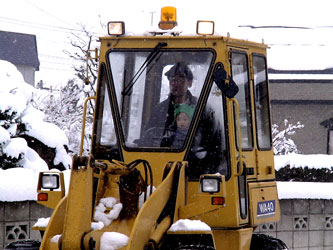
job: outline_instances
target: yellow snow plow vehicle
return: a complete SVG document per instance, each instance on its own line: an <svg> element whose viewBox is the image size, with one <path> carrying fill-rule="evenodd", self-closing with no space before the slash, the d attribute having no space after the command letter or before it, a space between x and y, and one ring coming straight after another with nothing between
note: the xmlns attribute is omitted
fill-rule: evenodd
<svg viewBox="0 0 333 250"><path fill-rule="evenodd" d="M271 249L286 249L280 240L253 233L258 225L278 221L280 216L272 148L270 109L266 55L267 45L214 35L214 23L209 21L197 21L197 35L181 35L176 26L176 9L171 7L162 8L161 22L158 29L142 36L127 36L124 22L108 22L109 36L100 38L98 83L95 101L93 135L90 155L73 157L68 195L64 196L63 177L56 173L42 172L39 182L39 203L55 209L45 230L40 249L126 249L130 250L157 249L214 249L218 250Z"/></svg>

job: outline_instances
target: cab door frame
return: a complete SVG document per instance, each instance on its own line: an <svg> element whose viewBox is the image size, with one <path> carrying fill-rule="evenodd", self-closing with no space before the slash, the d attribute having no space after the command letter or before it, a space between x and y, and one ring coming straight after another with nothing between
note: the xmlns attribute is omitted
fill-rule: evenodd
<svg viewBox="0 0 333 250"><path fill-rule="evenodd" d="M239 92L235 97L239 107L239 114L237 114L234 104L233 110L234 116L235 138L235 149L238 153L238 168L240 172L237 178L238 185L239 207L239 219L241 224L249 224L249 209L248 186L248 179L255 175L256 156L253 123L253 113L252 84L250 76L250 62L248 49L245 49L229 47L228 51L228 55L230 66L231 77L239 87ZM238 129L239 125L241 130L241 149L240 147Z"/></svg>

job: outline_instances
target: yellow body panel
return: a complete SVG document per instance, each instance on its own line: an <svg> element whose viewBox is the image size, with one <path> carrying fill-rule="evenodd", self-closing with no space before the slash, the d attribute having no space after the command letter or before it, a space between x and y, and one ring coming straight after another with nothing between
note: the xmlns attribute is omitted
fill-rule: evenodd
<svg viewBox="0 0 333 250"><path fill-rule="evenodd" d="M37 202L42 205L50 208L54 209L63 197L64 197L65 193L65 187L63 173L61 172L53 172L51 171L47 173L59 175L60 183L59 182L60 185L59 190L54 190L50 191L48 190L42 189L42 182L41 184L42 176L42 171L39 175L39 181L37 187L37 193L40 194L40 193L47 194L48 199L45 201L38 200Z"/></svg>
<svg viewBox="0 0 333 250"><path fill-rule="evenodd" d="M216 249L241 250L246 249L250 249L250 246L252 234L253 231L252 228L241 228L243 229L227 230L213 230L214 239L215 241Z"/></svg>
<svg viewBox="0 0 333 250"><path fill-rule="evenodd" d="M68 194L68 198L65 217L64 222L63 245L63 249L79 249L81 245L82 235L90 231L91 229L91 220L81 218L88 218L92 216L92 186L93 172L92 168L88 165L87 169L72 169L71 174L70 190L73 191Z"/></svg>
<svg viewBox="0 0 333 250"><path fill-rule="evenodd" d="M280 220L280 207L278 202L277 191L276 193L277 188L275 182L263 182L261 183L249 183L249 187L250 205L251 225L255 226L264 223L272 222ZM264 212L268 211L267 214L261 215L261 209L263 213ZM266 204L260 203L262 201L267 201ZM272 213L269 213L270 210L272 210Z"/></svg>
<svg viewBox="0 0 333 250"><path fill-rule="evenodd" d="M161 214L164 207L170 196L170 193L172 189L174 178L174 174L178 167L182 167L175 164L171 169L169 174L163 182L154 192L149 199L149 202L145 203L138 214L134 225L133 226L129 241L127 248L128 250L133 249L143 249L145 245L148 241L151 234L153 234L156 229L156 222L158 218ZM184 165L181 170L184 171Z"/></svg>
<svg viewBox="0 0 333 250"><path fill-rule="evenodd" d="M67 198L68 197L64 197L58 204L55 209L50 219L49 224L49 225L53 225L47 227L44 234L40 249L54 249L50 246L51 244L54 248L54 244L51 241L52 238L57 235L61 235L63 231L64 219L66 214Z"/></svg>

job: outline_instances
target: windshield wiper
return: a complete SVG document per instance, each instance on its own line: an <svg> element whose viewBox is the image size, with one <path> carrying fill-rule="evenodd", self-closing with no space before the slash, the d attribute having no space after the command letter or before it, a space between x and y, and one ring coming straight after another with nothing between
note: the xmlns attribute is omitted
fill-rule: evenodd
<svg viewBox="0 0 333 250"><path fill-rule="evenodd" d="M128 95L131 91L134 85L146 69L154 60L157 57L161 50L161 48L167 46L167 43L161 42L159 42L154 48L150 54L149 54L144 62L140 67L133 77L129 82L122 92L122 95Z"/></svg>

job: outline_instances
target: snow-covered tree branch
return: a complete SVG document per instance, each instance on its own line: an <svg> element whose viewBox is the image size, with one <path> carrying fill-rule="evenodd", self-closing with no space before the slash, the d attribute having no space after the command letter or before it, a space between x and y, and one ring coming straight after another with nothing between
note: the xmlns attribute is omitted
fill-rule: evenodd
<svg viewBox="0 0 333 250"><path fill-rule="evenodd" d="M80 149L81 135L83 119L82 115L84 106L84 100L86 99L85 84L77 79L68 80L67 86L62 87L57 91L49 92L47 97L42 98L38 104L35 104L40 110L45 111L45 116L44 120L55 124L65 132L69 141L69 150L73 153L78 154ZM90 146L90 141L92 126L92 109L87 115L84 146L84 151L88 151Z"/></svg>
<svg viewBox="0 0 333 250"><path fill-rule="evenodd" d="M297 129L301 129L305 126L298 121L296 124L291 124L286 118L284 121L284 126L285 127L280 130L278 125L274 124L272 127L273 142L273 146L274 154L277 155L283 155L291 153L298 153L297 144L296 146L295 142L289 137L295 134Z"/></svg>

